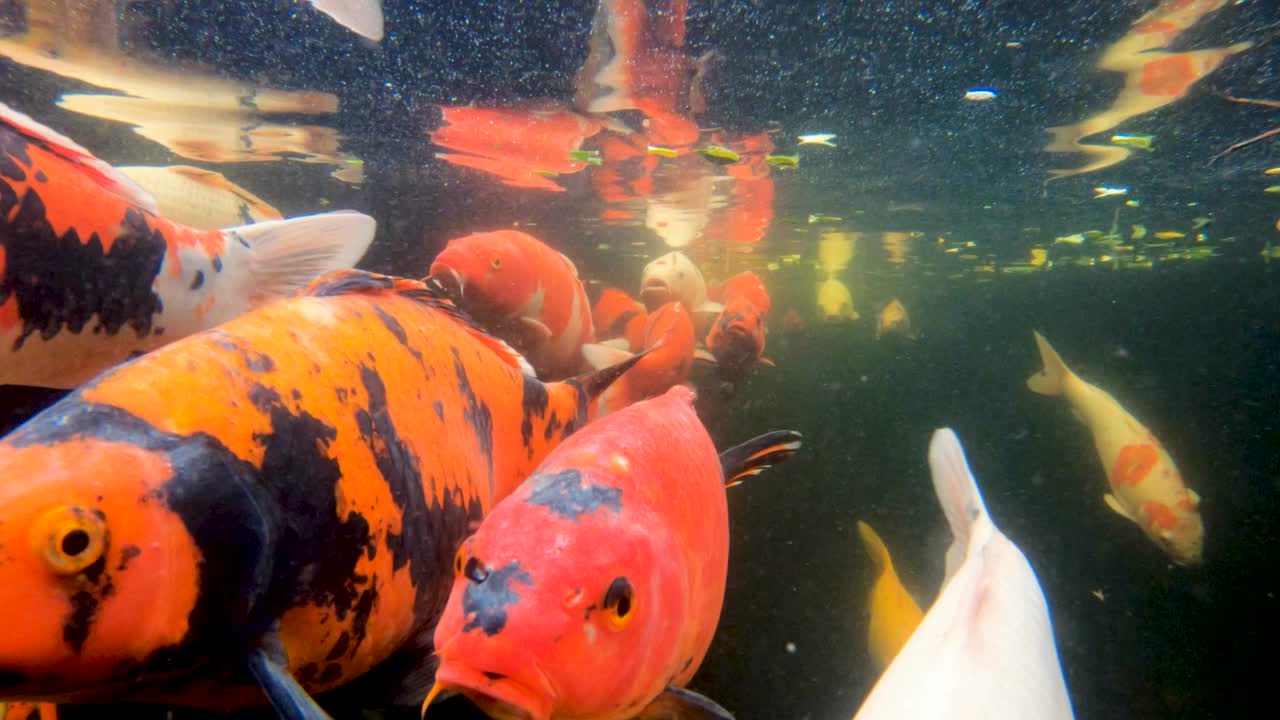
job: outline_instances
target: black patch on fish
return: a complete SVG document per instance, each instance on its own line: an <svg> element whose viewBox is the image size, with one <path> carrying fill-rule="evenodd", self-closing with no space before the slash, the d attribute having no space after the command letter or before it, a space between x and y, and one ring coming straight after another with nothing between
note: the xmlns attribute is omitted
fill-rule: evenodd
<svg viewBox="0 0 1280 720"><path fill-rule="evenodd" d="M252 224L254 220L247 203L241 202L238 206L238 215L242 222L242 224Z"/></svg>
<svg viewBox="0 0 1280 720"><path fill-rule="evenodd" d="M317 682L321 684L329 684L341 679L343 675L342 669L340 665L336 663L330 663L325 668L317 679Z"/></svg>
<svg viewBox="0 0 1280 720"><path fill-rule="evenodd" d="M488 407L476 394L469 380L465 366L456 347L452 347L454 366L459 392L463 401L463 417L471 428L479 446L480 454L486 459L488 484L491 498L494 491L493 460L493 426L491 413Z"/></svg>
<svg viewBox="0 0 1280 720"><path fill-rule="evenodd" d="M70 599L72 611L63 627L63 639L75 654L79 655L89 634L91 626L94 620L99 602L99 598L93 593L82 590L75 593Z"/></svg>
<svg viewBox="0 0 1280 720"><path fill-rule="evenodd" d="M394 284L393 280L389 277L356 270L344 270L334 272L326 275L324 280L316 283L308 289L307 294L316 297L325 297L341 295L348 293L392 288Z"/></svg>
<svg viewBox="0 0 1280 720"><path fill-rule="evenodd" d="M409 550L424 542L429 542L431 531L428 515L422 511L427 507L423 486L419 460L400 438L389 411L384 384L375 370L363 365L360 370L362 382L368 397L367 409L356 410L355 419L363 440L369 447L379 471L388 487L402 518L400 534L388 530L386 542L392 553L393 570L400 570L416 556ZM421 568L411 568L411 575L416 578L424 576Z"/></svg>
<svg viewBox="0 0 1280 720"><path fill-rule="evenodd" d="M531 444L533 433L533 420L535 416L541 418L545 415L549 402L549 396L545 385L536 378L524 374L523 379L521 435L524 446L528 451L531 458L533 451Z"/></svg>
<svg viewBox="0 0 1280 720"><path fill-rule="evenodd" d="M221 258L217 255L214 255L211 260L213 269L216 273L220 273L222 271L223 265Z"/></svg>
<svg viewBox="0 0 1280 720"><path fill-rule="evenodd" d="M6 260L0 271L0 305L16 296L18 315L24 325L12 349L20 349L30 335L38 332L43 340L49 340L65 329L78 335L95 315L107 335L114 335L127 325L142 339L151 332L153 317L162 310L161 298L151 288L166 253L165 237L149 225L146 215L128 207L108 252L96 232L83 242L75 227L58 236L47 216L47 209L39 195L29 187L19 199L10 184L0 181L0 247ZM0 130L6 152L0 152L0 157L19 157L7 147L16 135Z"/></svg>
<svg viewBox="0 0 1280 720"><path fill-rule="evenodd" d="M398 342L410 352L421 364L424 360L422 354L416 349L409 344L407 335L404 328L395 317L385 312L379 307L375 305L374 308L375 313L379 318L387 329L397 338Z"/></svg>
<svg viewBox="0 0 1280 720"><path fill-rule="evenodd" d="M616 513L620 512L622 493L621 489L592 482L577 469L568 469L552 474L537 474L527 480L531 488L526 501L528 504L545 507L554 514L575 522L583 515L592 513L603 508Z"/></svg>
<svg viewBox="0 0 1280 720"><path fill-rule="evenodd" d="M544 433L544 440L550 442L562 428L561 422L557 413L553 412L548 419Z"/></svg>
<svg viewBox="0 0 1280 720"><path fill-rule="evenodd" d="M326 657L325 660L329 662L335 661L347 654L350 644L350 632L343 631Z"/></svg>
<svg viewBox="0 0 1280 720"><path fill-rule="evenodd" d="M213 340L214 344L226 350L240 354L249 370L256 373L270 372L274 371L276 366L272 358L258 351L247 348L230 336L215 330L218 339ZM262 405L258 405L260 409L265 409Z"/></svg>
<svg viewBox="0 0 1280 720"><path fill-rule="evenodd" d="M531 576L521 569L518 561L512 561L502 568L488 572L483 582L467 582L462 599L464 616L469 619L462 629L464 633L478 628L487 635L492 636L498 634L504 629L507 619L507 608L520 600L520 596L511 585L518 582L531 587L533 583Z"/></svg>
<svg viewBox="0 0 1280 720"><path fill-rule="evenodd" d="M7 687L22 685L26 681L25 676L15 672L4 670L0 670L0 689Z"/></svg>
<svg viewBox="0 0 1280 720"><path fill-rule="evenodd" d="M121 554L121 559L116 572L121 572L125 570L130 562L141 554L141 549L135 545L129 544L122 547Z"/></svg>
<svg viewBox="0 0 1280 720"><path fill-rule="evenodd" d="M189 289L194 291L200 288L204 283L204 275L203 271L197 270Z"/></svg>
<svg viewBox="0 0 1280 720"><path fill-rule="evenodd" d="M34 176L37 181L43 183L48 181L47 175L41 170L37 170Z"/></svg>
<svg viewBox="0 0 1280 720"><path fill-rule="evenodd" d="M438 418L442 421L444 420L444 409L443 402L439 400L435 400L433 403L433 409Z"/></svg>
<svg viewBox="0 0 1280 720"><path fill-rule="evenodd" d="M32 163L28 150L30 140L25 136L6 127L0 127L0 177L20 182L26 180L26 172L22 166L31 167Z"/></svg>
<svg viewBox="0 0 1280 720"><path fill-rule="evenodd" d="M640 315L638 311L633 309L629 309L620 314L609 327L607 337L619 337L624 335L627 326L632 320Z"/></svg>

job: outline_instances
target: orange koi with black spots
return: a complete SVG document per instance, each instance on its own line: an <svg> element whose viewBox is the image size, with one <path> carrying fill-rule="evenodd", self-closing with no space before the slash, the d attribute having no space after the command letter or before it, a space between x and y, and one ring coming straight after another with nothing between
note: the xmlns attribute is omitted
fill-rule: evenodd
<svg viewBox="0 0 1280 720"><path fill-rule="evenodd" d="M629 365L558 383L543 384L508 346L474 327L434 286L352 270L322 276L302 294L172 344L100 376L0 440L0 608L0 699L70 702L149 702L224 710L271 702L285 718L327 718L310 695L365 677L389 684L377 697L419 704L431 682L430 637L448 595L453 552L484 514L518 485L558 443L586 422L589 402Z"/></svg>
<svg viewBox="0 0 1280 720"><path fill-rule="evenodd" d="M1178 564L1190 566L1199 564L1202 558L1204 529L1199 511L1200 497L1187 487L1173 459L1155 436L1105 391L1082 380L1068 368L1057 353L1039 333L1034 333L1044 367L1028 380L1029 389L1040 394L1065 396L1075 413L1090 429L1100 458L1108 476L1111 492L1104 496L1105 503L1116 513L1138 525L1148 537Z"/></svg>
<svg viewBox="0 0 1280 720"><path fill-rule="evenodd" d="M573 375L582 368L581 346L594 341L591 307L575 265L570 259L531 235L513 229L473 234L451 240L430 266L431 279L448 289L463 309L474 316L486 327L525 354L542 379L558 379Z"/></svg>
<svg viewBox="0 0 1280 720"><path fill-rule="evenodd" d="M435 635L440 664L433 693L459 690L493 717L534 720L623 720L627 718L729 718L729 713L711 701L684 688L697 671L715 634L725 591L729 545L726 487L792 455L801 446L799 433L776 430L720 454L693 410L693 392L680 386L595 422L555 450L516 492L498 505L460 549L454 567L457 578Z"/></svg>
<svg viewBox="0 0 1280 720"><path fill-rule="evenodd" d="M0 103L0 383L71 389L113 365L182 337L227 321L263 304L290 295L324 272L355 265L373 240L374 219L355 212L337 212L208 231L177 224L157 214L155 201L125 176L65 136Z"/></svg>

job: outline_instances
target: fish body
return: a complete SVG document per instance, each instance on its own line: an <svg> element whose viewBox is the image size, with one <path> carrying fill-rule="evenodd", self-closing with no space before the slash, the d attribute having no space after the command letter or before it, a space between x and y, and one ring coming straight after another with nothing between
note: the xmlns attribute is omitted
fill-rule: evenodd
<svg viewBox="0 0 1280 720"><path fill-rule="evenodd" d="M785 155L765 155L765 161L767 165L784 170L793 170L798 169L800 160L799 154L789 156Z"/></svg>
<svg viewBox="0 0 1280 720"><path fill-rule="evenodd" d="M1201 498L1193 491L1187 488L1171 456L1155 436L1105 391L1082 380L1068 368L1057 353L1039 333L1034 333L1044 368L1027 380L1028 388L1039 394L1064 396L1075 414L1089 427L1100 459L1106 472L1111 491L1103 497L1109 508L1138 525L1150 539L1178 564L1195 565L1201 561L1204 530L1198 509Z"/></svg>
<svg viewBox="0 0 1280 720"><path fill-rule="evenodd" d="M647 308L654 309L672 301L680 301L693 313L709 313L720 312L723 308L722 304L710 302L705 280L700 270L687 255L678 251L673 251L655 259L646 265L642 272L640 287L640 296Z"/></svg>
<svg viewBox="0 0 1280 720"><path fill-rule="evenodd" d="M267 302L290 295L325 271L354 265L373 239L374 219L355 212L330 213L219 230L200 231L157 215L155 200L128 178L67 138L0 103L0 383L73 388L107 368L166 343L233 318Z"/></svg>
<svg viewBox="0 0 1280 720"><path fill-rule="evenodd" d="M493 717L535 720L622 720L635 717L729 717L725 711L704 700L705 714L645 714L651 703L693 699L680 689L695 675L715 633L724 594L729 546L725 486L793 453L799 446L799 434L784 431L767 434L718 456L692 406L693 392L676 386L661 395L594 422L549 457L515 493L497 507L458 551L455 586L434 638L440 659L436 691L462 691Z"/></svg>
<svg viewBox="0 0 1280 720"><path fill-rule="evenodd" d="M923 613L911 595L902 584L896 573L888 550L879 536L866 522L858 521L858 530L866 551L874 566L876 575L868 600L870 618L868 632L868 650L879 671L884 670L906 643L923 618Z"/></svg>
<svg viewBox="0 0 1280 720"><path fill-rule="evenodd" d="M607 415L640 401L660 395L672 387L687 381L695 350L695 336L693 319L681 302L668 303L649 314L645 323L641 349L648 351L645 356L603 393L593 413L593 417ZM584 355L591 367L604 368L625 361L632 356L632 352L606 345L584 344Z"/></svg>
<svg viewBox="0 0 1280 720"><path fill-rule="evenodd" d="M928 449L933 484L954 539L946 555L946 578L941 592L912 635L881 676L854 720L1029 718L1040 720L1070 720L1074 715L1059 661L1046 599L1031 566L1020 550L992 524L956 436L948 428L936 431Z"/></svg>
<svg viewBox="0 0 1280 720"><path fill-rule="evenodd" d="M50 703L14 702L0 702L0 720L57 720L57 705Z"/></svg>
<svg viewBox="0 0 1280 720"><path fill-rule="evenodd" d="M644 305L635 300L624 291L610 287L603 290L592 311L593 324L598 338L605 341L618 338L625 340L627 350L633 353L639 352L644 348L647 313Z"/></svg>
<svg viewBox="0 0 1280 720"><path fill-rule="evenodd" d="M513 229L473 234L451 240L430 265L430 276L447 286L459 301L460 306L493 332L525 354L542 379L563 378L576 374L581 367L580 346L594 341L591 306L575 266L571 260L531 235Z"/></svg>
<svg viewBox="0 0 1280 720"><path fill-rule="evenodd" d="M851 291L845 283L835 278L829 278L818 283L817 288L817 303L820 313L824 320L856 320L860 318L860 314L856 311Z"/></svg>
<svg viewBox="0 0 1280 720"><path fill-rule="evenodd" d="M766 345L766 318L771 307L771 299L761 280L756 274L749 271L732 276L719 290L724 302L724 309L717 318L706 337L705 344L715 363L717 373L726 390L730 390L745 379L758 363L773 364L763 356Z"/></svg>
<svg viewBox="0 0 1280 720"><path fill-rule="evenodd" d="M1154 237L1163 240L1168 240L1181 239L1186 237L1186 234L1178 231L1159 231L1154 233Z"/></svg>
<svg viewBox="0 0 1280 720"><path fill-rule="evenodd" d="M380 41L384 33L384 21L381 0L308 0L316 9L328 15L344 27L374 42Z"/></svg>
<svg viewBox="0 0 1280 720"><path fill-rule="evenodd" d="M1114 196L1121 196L1127 194L1130 190L1126 187L1119 187L1102 186L1094 188L1095 195L1093 199L1097 199Z"/></svg>
<svg viewBox="0 0 1280 720"><path fill-rule="evenodd" d="M969 101L980 102L989 101L998 97L998 93L992 89L980 88L975 88L967 91L964 95L964 99Z"/></svg>
<svg viewBox="0 0 1280 720"><path fill-rule="evenodd" d="M129 166L117 168L154 197L158 204L160 213L172 220L201 230L210 230L242 224L284 219L279 211L249 191L233 183L222 174L196 167L180 165L165 167Z"/></svg>
<svg viewBox="0 0 1280 720"><path fill-rule="evenodd" d="M0 571L0 698L78 703L161 703L225 711L272 701L283 718L327 718L310 697L384 668L382 701L419 703L431 683L430 635L448 594L452 553L481 517L533 470L551 448L586 422L587 405L624 367L563 383L543 384L508 346L471 325L436 287L352 270L323 275L302 293L189 337L101 375L0 440L0 476L24 481L0 484L0 543L7 552Z"/></svg>
<svg viewBox="0 0 1280 720"><path fill-rule="evenodd" d="M875 336L877 340L886 335L894 334L909 338L914 338L908 311L899 299L894 298L883 307L878 316Z"/></svg>
<svg viewBox="0 0 1280 720"><path fill-rule="evenodd" d="M1141 240L1147 236L1147 229L1145 225L1137 224L1133 224L1130 236L1130 240Z"/></svg>

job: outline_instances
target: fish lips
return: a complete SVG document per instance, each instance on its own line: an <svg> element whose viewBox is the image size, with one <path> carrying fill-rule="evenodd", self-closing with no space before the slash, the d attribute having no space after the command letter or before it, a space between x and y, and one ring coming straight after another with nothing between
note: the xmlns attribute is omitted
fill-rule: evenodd
<svg viewBox="0 0 1280 720"><path fill-rule="evenodd" d="M640 296L645 305L650 308L654 308L666 303L672 298L672 291L668 283L660 278L650 278L643 283L640 292Z"/></svg>
<svg viewBox="0 0 1280 720"><path fill-rule="evenodd" d="M436 674L436 683L444 690L462 693L489 716L498 720L550 720L556 696L549 680L531 658L513 658L501 664L512 667L529 668L528 677L519 678L500 672L497 667L490 669L451 660L446 650Z"/></svg>
<svg viewBox="0 0 1280 720"><path fill-rule="evenodd" d="M449 296L458 300L462 299L465 289L465 277L454 268L432 268L429 280Z"/></svg>

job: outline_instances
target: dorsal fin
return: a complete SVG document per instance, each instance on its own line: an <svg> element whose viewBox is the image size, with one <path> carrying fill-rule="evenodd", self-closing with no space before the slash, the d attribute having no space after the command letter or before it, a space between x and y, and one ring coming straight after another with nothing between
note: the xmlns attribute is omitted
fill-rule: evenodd
<svg viewBox="0 0 1280 720"><path fill-rule="evenodd" d="M758 474L767 468L791 457L801 446L801 434L795 431L783 430L764 434L722 452L720 456L725 486L731 487L740 483L748 477Z"/></svg>
<svg viewBox="0 0 1280 720"><path fill-rule="evenodd" d="M158 205L154 198L131 179L94 155L76 142L3 103L0 103L0 122L45 150L79 167L86 175L103 188L154 215L158 213Z"/></svg>
<svg viewBox="0 0 1280 720"><path fill-rule="evenodd" d="M458 322L459 326L495 351L508 364L519 369L526 375L536 378L536 373L523 355L502 340L490 334L451 300L442 287L435 283L377 274L355 269L345 269L327 273L319 277L301 291L301 295L319 297L331 297L345 294L391 292L417 301L445 313Z"/></svg>

